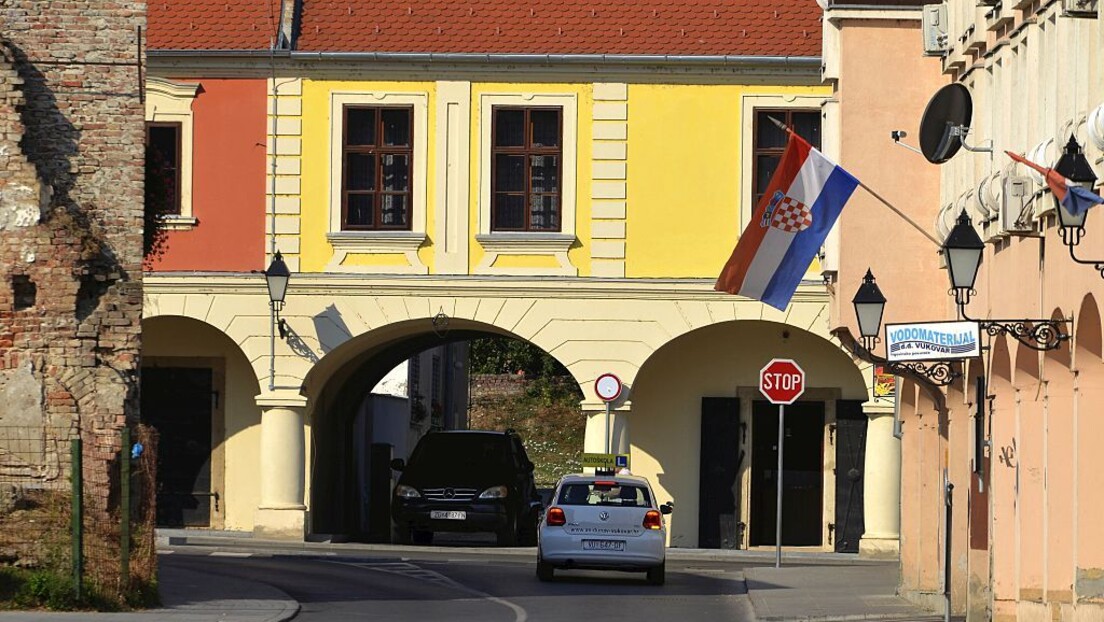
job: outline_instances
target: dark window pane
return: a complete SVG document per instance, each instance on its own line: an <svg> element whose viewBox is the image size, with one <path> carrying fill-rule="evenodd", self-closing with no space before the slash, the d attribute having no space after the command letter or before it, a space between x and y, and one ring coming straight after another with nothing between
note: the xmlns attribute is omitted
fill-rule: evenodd
<svg viewBox="0 0 1104 622"><path fill-rule="evenodd" d="M757 195L765 192L772 176L780 161L780 156L760 155L756 157L756 173L754 193Z"/></svg>
<svg viewBox="0 0 1104 622"><path fill-rule="evenodd" d="M496 229L520 229L524 228L524 207L525 200L524 195L518 195L496 194L495 199L495 203L494 224Z"/></svg>
<svg viewBox="0 0 1104 622"><path fill-rule="evenodd" d="M346 190L375 190L375 156L370 154L352 153L346 153Z"/></svg>
<svg viewBox="0 0 1104 622"><path fill-rule="evenodd" d="M820 149L821 141L821 120L820 113L815 111L810 111L806 112L796 112L792 114L792 128L797 134L808 142L815 148Z"/></svg>
<svg viewBox="0 0 1104 622"><path fill-rule="evenodd" d="M541 230L559 230L559 224L558 195L551 194L540 195L536 194L532 194L529 201L530 209L530 228Z"/></svg>
<svg viewBox="0 0 1104 622"><path fill-rule="evenodd" d="M180 127L176 125L169 126L150 126L149 131L149 148L161 161L162 166L175 170L178 165L178 148L180 133Z"/></svg>
<svg viewBox="0 0 1104 622"><path fill-rule="evenodd" d="M385 191L407 191L409 188L409 159L407 155L385 154L381 154L382 168L382 189Z"/></svg>
<svg viewBox="0 0 1104 622"><path fill-rule="evenodd" d="M410 130L411 110L403 108L386 108L381 110L383 129L383 145L388 146L406 146L410 144Z"/></svg>
<svg viewBox="0 0 1104 622"><path fill-rule="evenodd" d="M525 192L525 156L518 156L498 154L495 158L495 191L504 191Z"/></svg>
<svg viewBox="0 0 1104 622"><path fill-rule="evenodd" d="M163 207L166 213L179 214L181 209L179 183L180 179L178 158L180 141L180 125L156 125L148 126L148 138L145 167L147 190L157 194L164 202Z"/></svg>
<svg viewBox="0 0 1104 622"><path fill-rule="evenodd" d="M386 194L381 196L381 225L388 227L405 227L407 224L407 200L408 196L405 194Z"/></svg>
<svg viewBox="0 0 1104 622"><path fill-rule="evenodd" d="M774 148L783 148L787 141L787 135L783 130L775 126L768 117L773 117L781 121L785 122L785 113L778 111L756 111L757 132L755 149Z"/></svg>
<svg viewBox="0 0 1104 622"><path fill-rule="evenodd" d="M346 145L375 145L375 109L357 108L346 108Z"/></svg>
<svg viewBox="0 0 1104 622"><path fill-rule="evenodd" d="M373 223L373 194L349 194L347 197L347 209L346 222L347 226L371 226Z"/></svg>
<svg viewBox="0 0 1104 622"><path fill-rule="evenodd" d="M560 145L560 113L556 110L533 110L530 115L530 121L532 129L532 145L536 147L554 147Z"/></svg>
<svg viewBox="0 0 1104 622"><path fill-rule="evenodd" d="M532 155L530 159L531 191L535 193L559 192L559 174L558 157L553 155Z"/></svg>
<svg viewBox="0 0 1104 622"><path fill-rule="evenodd" d="M524 146L524 109L496 108L494 112L495 134L494 144L501 147Z"/></svg>

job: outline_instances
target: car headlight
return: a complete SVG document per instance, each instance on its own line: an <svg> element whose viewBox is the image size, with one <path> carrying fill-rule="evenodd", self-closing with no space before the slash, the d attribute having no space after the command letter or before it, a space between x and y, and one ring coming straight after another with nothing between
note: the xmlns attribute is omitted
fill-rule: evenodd
<svg viewBox="0 0 1104 622"><path fill-rule="evenodd" d="M395 489L395 496L408 499L418 498L422 495L413 487L405 485L397 485Z"/></svg>
<svg viewBox="0 0 1104 622"><path fill-rule="evenodd" d="M479 496L480 499L498 499L507 497L508 493L508 486L500 485L491 487L483 491Z"/></svg>

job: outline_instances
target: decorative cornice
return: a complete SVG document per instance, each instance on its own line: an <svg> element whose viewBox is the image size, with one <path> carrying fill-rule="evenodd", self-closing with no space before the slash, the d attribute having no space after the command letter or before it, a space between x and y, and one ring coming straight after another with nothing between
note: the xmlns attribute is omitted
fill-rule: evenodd
<svg viewBox="0 0 1104 622"><path fill-rule="evenodd" d="M481 297L530 298L536 295L559 298L601 298L651 300L729 302L760 306L757 301L713 290L714 279L624 279L608 278L496 276L492 277L462 276L443 277L427 275L403 275L383 276L371 274L294 273L289 285L288 296L309 295L330 296L400 296ZM145 273L143 278L144 292L147 296L172 295L226 295L237 294L267 296L266 286L262 277L237 273L156 273ZM796 291L792 304L827 304L829 295L820 280L803 282Z"/></svg>
<svg viewBox="0 0 1104 622"><path fill-rule="evenodd" d="M181 98L194 99L200 86L200 83L181 83L155 76L147 76L145 86L147 93L158 94L173 98Z"/></svg>

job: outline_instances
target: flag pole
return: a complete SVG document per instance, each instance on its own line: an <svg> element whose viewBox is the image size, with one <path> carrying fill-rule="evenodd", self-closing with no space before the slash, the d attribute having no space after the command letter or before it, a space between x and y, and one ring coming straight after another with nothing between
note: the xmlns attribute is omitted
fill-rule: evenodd
<svg viewBox="0 0 1104 622"><path fill-rule="evenodd" d="M913 220L860 180L856 179L857 185L865 190L872 196L904 220L919 232L934 243L938 247L942 248L942 244L934 237ZM792 135L797 135L794 131L780 120L768 115L769 120L780 129Z"/></svg>

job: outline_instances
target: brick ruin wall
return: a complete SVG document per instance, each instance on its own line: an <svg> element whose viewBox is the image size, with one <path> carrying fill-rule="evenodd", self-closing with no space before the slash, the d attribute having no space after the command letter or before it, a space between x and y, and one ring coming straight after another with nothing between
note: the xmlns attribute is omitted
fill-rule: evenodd
<svg viewBox="0 0 1104 622"><path fill-rule="evenodd" d="M38 473L43 480L64 478L68 457L55 440L79 433L85 441L85 487L106 507L111 483L110 468L119 444L118 429L138 418L138 366L142 298L141 283L143 210L144 106L140 99L138 29L145 26L145 3L107 0L0 0L0 430L19 426L21 448L0 446L0 471ZM42 465L26 464L28 455L42 455Z"/></svg>

